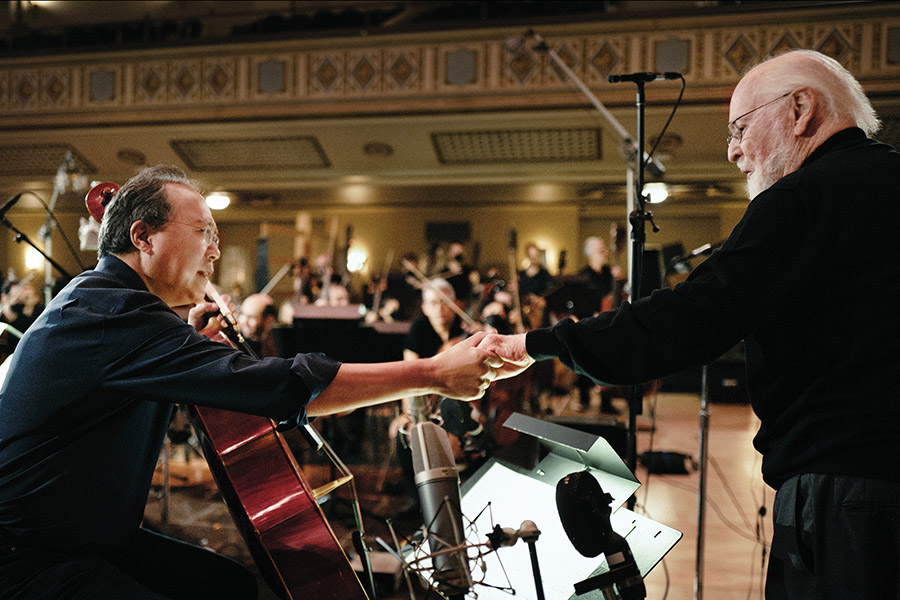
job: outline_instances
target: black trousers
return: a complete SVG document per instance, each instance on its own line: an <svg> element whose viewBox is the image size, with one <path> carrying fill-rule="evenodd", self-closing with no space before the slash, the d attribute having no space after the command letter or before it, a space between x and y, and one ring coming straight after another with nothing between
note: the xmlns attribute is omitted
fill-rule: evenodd
<svg viewBox="0 0 900 600"><path fill-rule="evenodd" d="M776 493L774 508L774 531L766 585L766 600L829 600L833 599L874 600L900 600L900 483L853 477L806 474L791 478ZM894 457L886 457L885 469L892 469Z"/></svg>
<svg viewBox="0 0 900 600"><path fill-rule="evenodd" d="M126 546L107 556L83 554L0 542L0 598L11 600L37 599L46 600L82 599L105 600L179 600L216 599L255 600L258 596L255 577L244 566L207 550L140 528Z"/></svg>

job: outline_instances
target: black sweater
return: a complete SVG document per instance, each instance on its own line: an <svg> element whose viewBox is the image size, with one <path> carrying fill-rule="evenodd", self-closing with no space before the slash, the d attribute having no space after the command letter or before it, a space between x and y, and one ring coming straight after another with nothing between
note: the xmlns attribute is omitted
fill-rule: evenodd
<svg viewBox="0 0 900 600"><path fill-rule="evenodd" d="M900 472L882 462L900 456L900 315L900 248L894 228L900 226L900 153L865 137L860 129L841 130L815 150L797 171L787 176L756 197L721 249L697 267L684 283L590 319L562 322L552 328L529 332L526 341L529 353L538 360L559 357L566 365L605 383L630 384L654 379L713 360L743 339L747 354L748 384L752 405L762 424L753 444L763 455L763 477L773 488L797 473L820 473L900 480Z"/></svg>

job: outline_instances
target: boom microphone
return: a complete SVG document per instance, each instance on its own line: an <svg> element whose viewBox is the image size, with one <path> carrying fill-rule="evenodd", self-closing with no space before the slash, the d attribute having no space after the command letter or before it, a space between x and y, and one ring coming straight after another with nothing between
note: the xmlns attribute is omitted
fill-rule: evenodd
<svg viewBox="0 0 900 600"><path fill-rule="evenodd" d="M683 76L676 72L666 72L662 73L646 72L640 72L638 73L619 75L610 75L608 78L609 83L630 82L648 82L660 80L666 80L679 79Z"/></svg>
<svg viewBox="0 0 900 600"><path fill-rule="evenodd" d="M580 471L566 476L557 483L556 498L558 511L564 530L577 551L587 557L595 557L601 553L605 555L610 572L599 576L614 583L622 600L642 600L647 596L644 583L627 541L612 529L610 521L612 495L604 492L594 476L588 471ZM576 593L583 593L576 584Z"/></svg>
<svg viewBox="0 0 900 600"><path fill-rule="evenodd" d="M410 429L410 442L415 480L425 525L428 532L429 546L432 557L433 574L437 589L452 600L461 600L471 588L471 577L465 545L458 474L447 433L433 422L419 422Z"/></svg>

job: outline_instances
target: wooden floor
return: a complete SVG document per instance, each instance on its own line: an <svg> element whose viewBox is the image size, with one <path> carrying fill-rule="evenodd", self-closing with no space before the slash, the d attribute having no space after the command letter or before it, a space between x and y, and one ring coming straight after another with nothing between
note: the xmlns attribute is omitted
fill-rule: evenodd
<svg viewBox="0 0 900 600"><path fill-rule="evenodd" d="M697 572L698 508L698 472L693 469L686 475L649 475L640 467L637 474L643 485L637 492L638 504L636 510L657 521L681 531L685 535L661 564L645 579L649 600L687 600L700 597L718 600L761 598L765 572L764 565L771 536L771 508L775 493L762 482L760 474L760 459L751 442L759 423L748 405L709 404L708 465L706 478L705 527L701 594L695 595L695 576ZM639 421L638 454L650 449L682 453L699 461L700 417L700 400L696 395L661 393L654 401L648 399L645 413ZM655 402L656 433L649 431L650 413Z"/></svg>
<svg viewBox="0 0 900 600"><path fill-rule="evenodd" d="M643 486L637 491L635 511L683 533L683 538L645 580L648 600L687 600L695 598L722 600L762 598L764 554L772 531L770 513L774 493L761 482L759 458L750 443L758 424L747 404L710 404L707 491L705 502L705 542L701 594L695 595L695 575L697 571L698 505L698 472L690 463L688 474L651 475L640 465L637 474ZM161 527L161 491L156 488L148 503L145 524L249 563L249 557L213 484L174 489L169 500L169 515ZM389 445L368 443L376 437L370 431L385 432L389 414L368 415L363 456L349 465L359 481L368 536L389 538L383 524L388 516L403 535L408 535L422 524L418 511L403 511L402 479ZM646 399L644 413L638 420L637 454L652 451L686 454L692 461L699 461L700 399L692 394L661 393ZM328 518L340 540L349 549L349 531L355 521L338 503ZM410 597L399 579L390 591L380 593L380 600L397 600ZM598 411L598 399L594 397L594 406L578 415L591 415ZM614 400L624 414L618 418L625 423L624 400ZM304 465L304 472L314 477L315 465ZM523 590L516 597L529 598L534 590ZM570 407L556 407L560 413L571 413ZM264 590L260 598L275 598ZM553 550L539 546L541 553ZM758 515L764 506L766 517Z"/></svg>

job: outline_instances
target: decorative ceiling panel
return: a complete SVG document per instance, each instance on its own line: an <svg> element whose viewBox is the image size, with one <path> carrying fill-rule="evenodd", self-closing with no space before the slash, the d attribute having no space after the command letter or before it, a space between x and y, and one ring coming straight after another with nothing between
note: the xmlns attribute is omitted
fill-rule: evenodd
<svg viewBox="0 0 900 600"><path fill-rule="evenodd" d="M191 140L173 140L170 145L192 171L198 171L300 169L316 169L327 168L332 165L317 138L312 136L298 136L283 138Z"/></svg>
<svg viewBox="0 0 900 600"><path fill-rule="evenodd" d="M446 165L456 164L537 162L594 161L601 159L601 128L573 128L569 129L535 129L445 132L432 133L432 140L440 162Z"/></svg>
<svg viewBox="0 0 900 600"><path fill-rule="evenodd" d="M51 179L60 167L66 162L67 154L71 153L73 169L86 174L93 174L97 172L97 168L74 148L67 144L56 144L52 143L36 145L14 145L0 146L0 176L13 176L17 177L34 176L45 176Z"/></svg>

